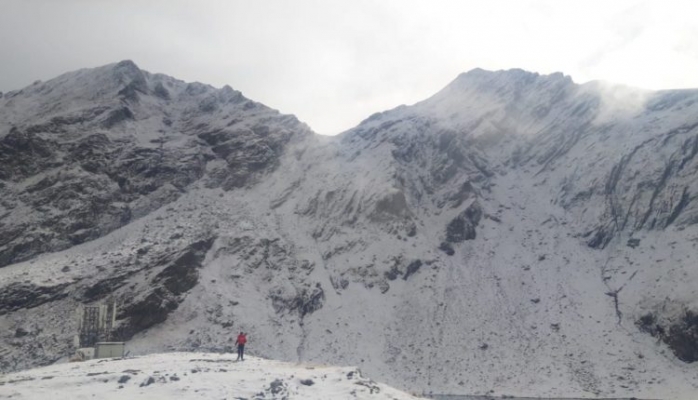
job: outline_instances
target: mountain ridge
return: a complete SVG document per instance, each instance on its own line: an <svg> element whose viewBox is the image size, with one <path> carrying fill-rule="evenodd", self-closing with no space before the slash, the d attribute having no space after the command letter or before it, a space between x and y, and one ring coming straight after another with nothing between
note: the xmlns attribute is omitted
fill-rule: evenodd
<svg viewBox="0 0 698 400"><path fill-rule="evenodd" d="M144 73L132 62L126 61L99 68L68 73L42 84L31 86L26 95L20 92L3 97L0 119L6 130L0 139L3 150L0 176L17 188L17 193L4 200L14 207L20 207L30 201L37 207L53 204L58 210L47 210L47 218L53 218L53 225L64 225L59 234L76 244L108 232L136 217L143 215L177 197L182 188L205 175L204 167L216 158L223 163L212 172L210 185L242 186L260 170L272 168L283 144L297 131L303 136L311 131L293 116L284 116L258 103L250 101L229 87L219 89L196 83L186 83L164 76ZM18 248L3 251L0 266L15 260L21 260L41 252L65 248L69 245L52 234L23 235L18 229L12 228L2 236L19 238L3 245ZM35 172L56 169L77 179L71 197L84 197L83 179L90 178L97 193L96 211L71 209L71 199L54 199L52 189L59 181L54 175L42 176ZM47 105L38 102L28 109L28 117L23 116L22 109L33 95L48 96ZM35 182L27 188L12 184L12 180L25 179L31 175ZM267 135L269 121L282 126L279 136ZM121 165L113 168L103 161L104 156L122 158ZM68 213L78 214L80 221L74 223ZM105 227L98 232L90 232L98 223ZM224 174L226 168L236 168L236 174ZM245 123L236 114L250 115ZM90 104L73 110L72 104ZM106 204L115 209L100 211ZM23 200L30 192L35 194L33 198ZM138 182L129 180L129 176L137 176ZM20 253L19 259L6 254ZM236 149L244 138L248 140ZM64 183L70 176L59 179Z"/></svg>
<svg viewBox="0 0 698 400"><path fill-rule="evenodd" d="M12 243L0 243L6 267L0 268L0 323L10 328L0 335L5 350L4 371L53 361L66 353L76 324L71 317L77 304L95 304L112 295L120 304L118 331L134 352L230 348L231 330L243 329L256 338L255 354L284 360L328 362L357 365L392 385L420 392L573 396L588 395L685 398L698 384L694 375L698 275L690 259L697 243L696 160L698 97L694 92L655 92L615 108L604 91L571 82L565 75L542 76L518 71L487 74L477 70L480 87L464 86L461 79L423 102L378 113L337 137L320 137L299 121L238 97L232 88L227 95L196 84L186 84L143 73L148 88L122 81L107 109L80 122L27 123L0 139L0 158L24 160L5 170L0 227ZM103 192L105 203L130 208L131 218L73 244L60 242L65 232L51 232L25 217L40 213L73 223L88 202ZM95 185L87 195L74 188L68 206L52 202L65 182L80 183L101 178L110 191ZM40 234L45 246L7 258L8 249L34 239L29 228ZM58 137L83 139L79 152L68 146L56 153L43 142ZM107 226L102 220L81 218L81 230ZM98 130L85 144L84 125ZM1 98L0 118L6 114L6 97ZM155 93L160 81L169 96ZM28 140L29 146L17 146L17 139Z"/></svg>

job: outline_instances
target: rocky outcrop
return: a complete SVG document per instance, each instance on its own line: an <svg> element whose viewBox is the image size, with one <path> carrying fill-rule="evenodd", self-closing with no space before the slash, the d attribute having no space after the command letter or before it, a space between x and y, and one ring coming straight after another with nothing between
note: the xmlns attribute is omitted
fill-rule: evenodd
<svg viewBox="0 0 698 400"><path fill-rule="evenodd" d="M291 136L290 132L283 134L275 140L266 140L270 128L264 124L250 129L228 130L220 130L201 133L197 135L210 146L213 153L226 162L228 168L217 170L210 186L214 187L218 185L225 190L230 190L252 184L258 176L265 172L272 172L278 165L278 160L283 150L285 144L289 141Z"/></svg>
<svg viewBox="0 0 698 400"><path fill-rule="evenodd" d="M288 313L292 312L297 313L301 320L307 315L311 314L319 310L323 307L325 300L325 294L320 283L317 283L314 288L302 288L293 296L285 297L277 293L273 293L270 295L274 308L277 313Z"/></svg>
<svg viewBox="0 0 698 400"><path fill-rule="evenodd" d="M115 336L121 340L128 340L135 334L165 321L170 313L177 309L188 291L198 284L199 278L199 271L207 253L213 244L215 238L210 238L192 244L172 258L166 256L157 264L149 269L161 269L150 282L151 293L141 293L117 292L112 294L123 304L117 318L119 322Z"/></svg>
<svg viewBox="0 0 698 400"><path fill-rule="evenodd" d="M446 241L453 243L458 243L467 240L472 240L476 238L476 228L482 217L482 210L480 206L477 202L474 202L463 211L446 226Z"/></svg>
<svg viewBox="0 0 698 400"><path fill-rule="evenodd" d="M59 166L60 163L51 149L57 144L52 141L45 139L36 134L22 131L14 126L8 134L0 139L0 179L5 181L16 182L38 173L53 166Z"/></svg>
<svg viewBox="0 0 698 400"><path fill-rule="evenodd" d="M667 344L677 358L687 363L692 363L698 361L698 313L690 310L685 310L675 318L668 318L665 316L658 316L652 313L645 314L636 321L636 324L640 330L653 336Z"/></svg>
<svg viewBox="0 0 698 400"><path fill-rule="evenodd" d="M70 284L60 284L53 286L40 286L33 284L16 282L2 288L4 289L0 293L0 316L20 309L28 309L36 307L46 303L60 300L68 296L69 292L65 290Z"/></svg>

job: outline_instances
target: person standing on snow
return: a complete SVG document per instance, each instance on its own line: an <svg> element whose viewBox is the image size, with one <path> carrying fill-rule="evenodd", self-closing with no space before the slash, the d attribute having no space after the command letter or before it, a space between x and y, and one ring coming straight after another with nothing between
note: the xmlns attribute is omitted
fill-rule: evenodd
<svg viewBox="0 0 698 400"><path fill-rule="evenodd" d="M244 332L240 332L235 343L237 345L238 351L238 356L237 360L242 361L244 361L244 347L247 341L246 335Z"/></svg>

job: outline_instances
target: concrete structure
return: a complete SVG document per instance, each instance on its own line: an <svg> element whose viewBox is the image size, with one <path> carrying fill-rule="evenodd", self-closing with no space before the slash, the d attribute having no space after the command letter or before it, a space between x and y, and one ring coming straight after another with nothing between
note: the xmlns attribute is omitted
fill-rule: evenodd
<svg viewBox="0 0 698 400"><path fill-rule="evenodd" d="M95 346L94 358L120 358L124 356L125 342L97 342Z"/></svg>

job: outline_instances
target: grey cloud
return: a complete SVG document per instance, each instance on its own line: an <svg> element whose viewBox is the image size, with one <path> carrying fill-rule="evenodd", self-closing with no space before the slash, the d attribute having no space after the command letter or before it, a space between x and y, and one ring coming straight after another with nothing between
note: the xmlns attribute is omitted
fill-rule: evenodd
<svg viewBox="0 0 698 400"><path fill-rule="evenodd" d="M200 81L220 87L227 84L254 99L286 113L293 113L320 133L336 133L349 128L372 113L423 99L439 90L460 73L476 67L498 69L519 67L545 73L559 71L586 79L605 78L593 74L607 57L647 35L647 17L641 13L612 13L601 1L569 11L573 3L546 0L524 1L470 1L326 0L204 0L200 1L166 0L135 1L39 0L27 1L5 0L0 15L0 91L19 89L39 79L45 80L71 70L131 59L144 69L168 74L187 81ZM602 15L617 20L588 34L574 30L587 29L586 20ZM696 38L689 38L674 45L695 57ZM697 79L687 73L685 84ZM685 16L689 28L696 23Z"/></svg>

